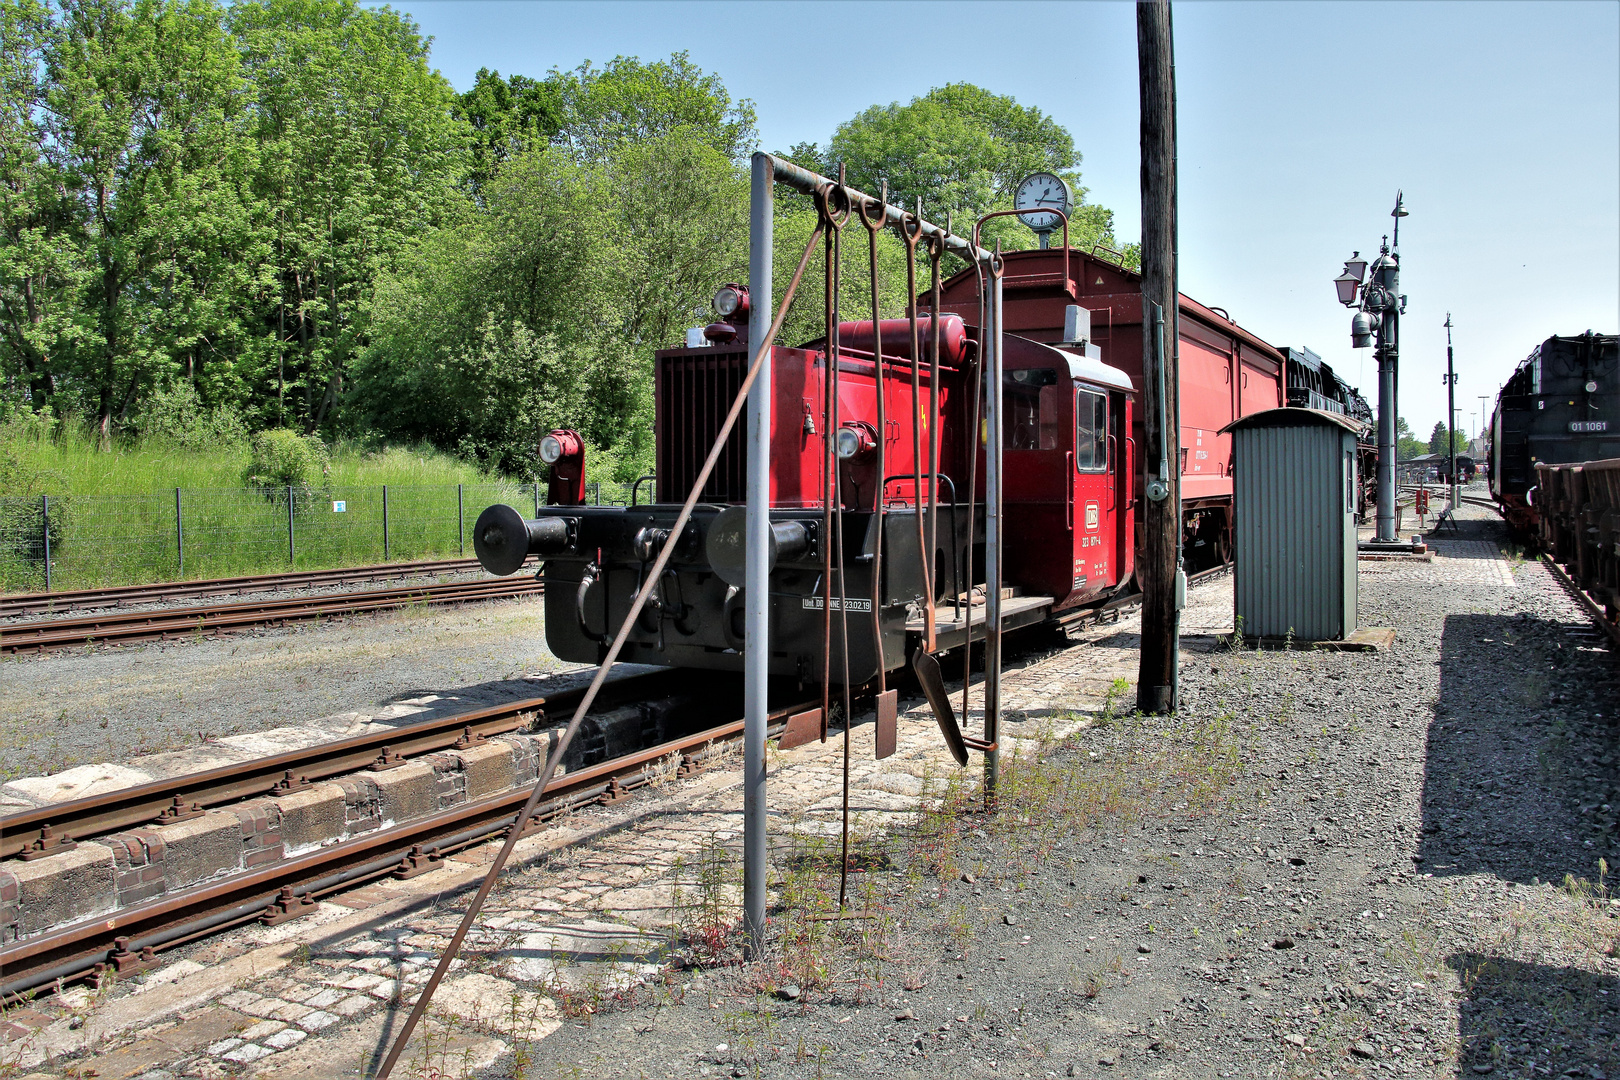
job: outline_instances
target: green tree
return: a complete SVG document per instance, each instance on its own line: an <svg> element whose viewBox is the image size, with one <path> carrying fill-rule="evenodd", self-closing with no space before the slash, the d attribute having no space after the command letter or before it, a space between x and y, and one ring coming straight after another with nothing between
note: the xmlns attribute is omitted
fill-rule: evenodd
<svg viewBox="0 0 1620 1080"><path fill-rule="evenodd" d="M1444 423L1437 421L1429 437L1427 453L1435 455L1444 455L1448 452L1447 441L1447 432Z"/></svg>
<svg viewBox="0 0 1620 1080"><path fill-rule="evenodd" d="M69 196L65 177L54 155L46 112L45 64L55 48L61 30L50 9L38 0L0 1L0 237L0 354L0 413L5 405L44 408L50 403L59 375L71 366L71 349L80 329L78 300L85 273L85 235L77 206Z"/></svg>
<svg viewBox="0 0 1620 1080"><path fill-rule="evenodd" d="M232 9L232 22L257 92L255 133L262 151L257 190L271 217L273 282L264 331L271 343L265 390L275 393L260 415L280 423L298 422L309 432L334 422L351 364L367 339L371 301L378 274L392 266L434 227L454 221L467 205L461 189L466 163L468 124L452 115L456 97L443 77L427 65L428 47L412 20L388 8L363 8L354 0L251 0Z"/></svg>
<svg viewBox="0 0 1620 1080"><path fill-rule="evenodd" d="M220 352L235 337L236 313L250 286L255 212L244 191L254 149L243 133L249 90L220 8L209 0L75 0L61 6L58 31L44 55L46 144L83 237L83 272L73 376L81 407L92 415L104 447L142 390L167 381L182 361L194 376L201 361Z"/></svg>
<svg viewBox="0 0 1620 1080"><path fill-rule="evenodd" d="M607 66L551 75L563 102L564 125L554 145L515 153L487 180L478 212L430 237L378 290L372 339L358 368L358 399L367 422L390 435L423 439L515 472L535 474L537 438L550 426L573 426L592 443L594 461L606 453L626 479L650 468L652 353L682 341L684 329L712 321L709 301L720 283L747 278L747 177L738 164L754 138L752 112L745 102L734 104L720 81L679 56L655 65L621 58Z"/></svg>
<svg viewBox="0 0 1620 1080"><path fill-rule="evenodd" d="M1111 210L1083 201L1087 190L1079 184L1081 157L1068 130L1037 108L964 82L940 87L905 104L875 105L840 125L824 149L808 143L795 146L786 157L831 176L842 163L849 184L874 194L887 179L892 203L910 206L920 196L925 216L942 223L950 213L959 232L969 232L973 220L990 210L1010 208L1018 180L1035 171L1052 171L1072 184L1077 203L1070 221L1070 243L1083 250L1097 243L1115 247ZM1011 217L987 223L983 236L989 244L999 238L1006 249L1035 246L1034 234Z"/></svg>
<svg viewBox="0 0 1620 1080"><path fill-rule="evenodd" d="M1396 430L1396 445L1397 461L1409 460L1422 455L1426 452L1426 445L1415 437L1404 417L1397 417Z"/></svg>
<svg viewBox="0 0 1620 1080"><path fill-rule="evenodd" d="M454 113L469 124L472 132L468 184L475 197L479 197L501 166L511 157L549 144L562 127L561 95L555 82L534 80L517 74L503 80L497 72L481 67L471 89L459 96Z"/></svg>
<svg viewBox="0 0 1620 1080"><path fill-rule="evenodd" d="M632 57L618 57L600 69L587 62L570 72L552 71L546 80L559 96L563 115L561 143L581 161L604 162L625 144L658 140L684 128L735 164L743 164L758 142L755 110L748 98L733 102L720 77L694 65L686 52L676 52L669 60L647 63Z"/></svg>

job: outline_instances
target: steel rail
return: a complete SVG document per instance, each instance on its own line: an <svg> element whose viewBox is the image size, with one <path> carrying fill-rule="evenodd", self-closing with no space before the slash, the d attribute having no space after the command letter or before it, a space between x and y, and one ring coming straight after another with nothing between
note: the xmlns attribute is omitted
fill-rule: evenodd
<svg viewBox="0 0 1620 1080"><path fill-rule="evenodd" d="M101 642L160 640L260 625L395 608L416 604L440 604L522 596L544 591L544 582L534 578L501 578L332 594L325 596L270 599L231 604L103 613L99 615L0 625L0 653L52 649Z"/></svg>
<svg viewBox="0 0 1620 1080"><path fill-rule="evenodd" d="M1541 552L1540 560L1598 627L1612 642L1617 656L1620 656L1620 624L1611 621L1600 604L1586 592L1567 570L1549 553Z"/></svg>
<svg viewBox="0 0 1620 1080"><path fill-rule="evenodd" d="M438 752L474 745L492 736L543 725L548 711L570 711L584 692L581 687L559 693L446 716L203 771L154 781L107 793L45 806L0 817L0 859L25 854L48 825L54 837L84 840L140 825L160 825L195 815L199 810L222 806L325 779ZM633 674L609 683L604 689L603 708L612 709L631 701L669 692L682 675L676 668Z"/></svg>
<svg viewBox="0 0 1620 1080"><path fill-rule="evenodd" d="M0 618L100 607L158 602L188 597L227 595L438 574L476 572L481 569L475 558L439 560L427 560L245 576L0 596Z"/></svg>
<svg viewBox="0 0 1620 1080"><path fill-rule="evenodd" d="M264 917L267 912L296 913L317 898L356 883L401 871L409 862L435 861L444 854L506 833L532 792L523 786L506 793L343 842L269 866L168 895L105 917L11 943L0 949L0 1000L13 998L58 980L68 981L142 961L145 950L161 951L216 931ZM574 806L648 784L660 776L651 767L661 760L679 755L697 763L726 749L710 745L740 737L744 721L736 720L551 779L545 786L543 798L525 824L524 833ZM812 703L802 703L770 713L772 733L779 732L786 718Z"/></svg>

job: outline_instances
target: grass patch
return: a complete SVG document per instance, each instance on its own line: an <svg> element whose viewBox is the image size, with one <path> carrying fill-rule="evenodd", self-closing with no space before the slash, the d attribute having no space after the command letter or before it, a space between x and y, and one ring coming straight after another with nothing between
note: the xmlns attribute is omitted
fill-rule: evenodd
<svg viewBox="0 0 1620 1080"><path fill-rule="evenodd" d="M18 592L45 588L45 529L42 496L50 497L51 586L59 589L226 576L454 556L470 551L470 528L483 508L497 501L532 508L534 485L504 480L456 458L431 449L336 443L323 477L294 492L290 516L286 490L255 491L242 485L251 454L245 442L189 450L155 441L119 443L104 453L80 435L17 422L0 430L0 475L0 589ZM388 492L385 538L384 489Z"/></svg>

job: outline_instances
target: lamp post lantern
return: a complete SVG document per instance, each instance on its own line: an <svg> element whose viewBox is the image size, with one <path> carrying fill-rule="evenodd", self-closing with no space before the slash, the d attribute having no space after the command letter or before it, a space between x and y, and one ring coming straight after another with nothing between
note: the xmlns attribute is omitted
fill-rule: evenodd
<svg viewBox="0 0 1620 1080"><path fill-rule="evenodd" d="M1374 347L1379 376L1378 451L1376 483L1377 505L1374 544L1397 544L1395 522L1396 476L1397 371L1399 350L1399 317L1404 311L1406 299L1399 291L1398 231L1400 219L1409 215L1399 191L1392 216L1395 220L1393 247L1386 238L1370 268L1370 279L1363 280L1370 266L1357 252L1345 264L1344 273L1333 281L1341 304L1359 308L1352 320L1352 343L1355 348Z"/></svg>

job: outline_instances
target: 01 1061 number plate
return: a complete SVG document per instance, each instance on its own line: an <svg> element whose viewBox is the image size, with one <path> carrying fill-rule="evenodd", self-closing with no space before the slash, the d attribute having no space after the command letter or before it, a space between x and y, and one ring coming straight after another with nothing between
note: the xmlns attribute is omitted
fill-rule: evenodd
<svg viewBox="0 0 1620 1080"><path fill-rule="evenodd" d="M1606 432L1608 428L1608 422L1604 420L1591 420L1587 421L1569 421L1569 432L1574 433L1599 433Z"/></svg>

